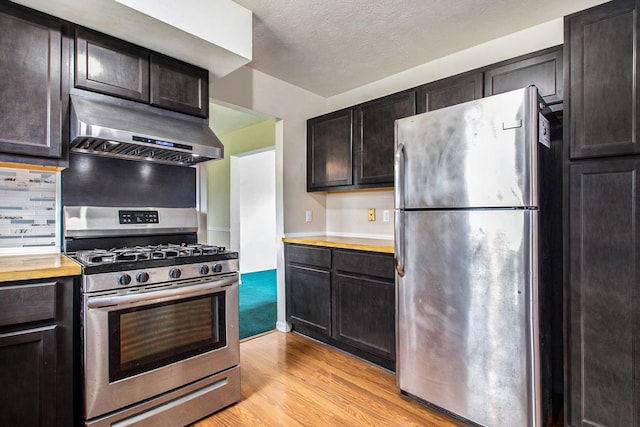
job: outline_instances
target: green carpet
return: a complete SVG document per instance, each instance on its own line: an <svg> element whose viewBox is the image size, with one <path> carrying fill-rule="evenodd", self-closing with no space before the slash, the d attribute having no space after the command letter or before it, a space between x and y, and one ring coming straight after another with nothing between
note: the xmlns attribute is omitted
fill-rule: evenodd
<svg viewBox="0 0 640 427"><path fill-rule="evenodd" d="M276 300L277 300L276 279L276 269L270 270L241 274L241 283L239 287L239 333L240 339L242 339L268 331L275 329L277 317Z"/></svg>

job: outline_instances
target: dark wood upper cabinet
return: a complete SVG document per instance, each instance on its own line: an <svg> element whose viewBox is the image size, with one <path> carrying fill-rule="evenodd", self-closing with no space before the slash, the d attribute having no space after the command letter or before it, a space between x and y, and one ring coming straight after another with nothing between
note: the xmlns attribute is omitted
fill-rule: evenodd
<svg viewBox="0 0 640 427"><path fill-rule="evenodd" d="M150 69L151 104L172 110L202 117L208 117L208 71L192 65L159 55L152 54Z"/></svg>
<svg viewBox="0 0 640 427"><path fill-rule="evenodd" d="M422 113L481 98L483 97L483 76L482 72L471 72L447 78L423 85L419 88L418 99L418 112Z"/></svg>
<svg viewBox="0 0 640 427"><path fill-rule="evenodd" d="M75 87L81 88L119 97L150 104L170 110L206 118L208 114L208 71L203 69L103 34L84 29L77 28L76 36Z"/></svg>
<svg viewBox="0 0 640 427"><path fill-rule="evenodd" d="M574 162L570 167L570 241L569 285L567 295L568 318L566 335L568 339L567 370L567 423L571 426L604 426L631 427L640 425L640 323L640 293L638 271L640 248L639 231L640 221L640 205L638 197L640 161L637 157Z"/></svg>
<svg viewBox="0 0 640 427"><path fill-rule="evenodd" d="M395 120L407 117L416 114L416 90L410 90L379 99L359 106L355 110L356 117L355 122L356 131L354 136L355 148L355 184L382 184L392 187L394 179L394 154Z"/></svg>
<svg viewBox="0 0 640 427"><path fill-rule="evenodd" d="M76 29L75 86L81 88L142 102L149 102L149 54L143 49L120 40L100 34L81 29Z"/></svg>
<svg viewBox="0 0 640 427"><path fill-rule="evenodd" d="M637 2L633 0L616 0L565 18L565 44L566 58L569 68L569 130L568 134L571 158L585 158L640 153L640 148L637 139L637 125L640 115L638 104L640 77L636 47L639 41L638 36Z"/></svg>
<svg viewBox="0 0 640 427"><path fill-rule="evenodd" d="M338 191L374 188L391 188L394 184L393 170L395 137L395 121L415 114L427 112L535 84L547 102L555 104L551 110L562 111L563 89L563 62L562 45L436 81L324 115L310 119L307 126L307 191Z"/></svg>
<svg viewBox="0 0 640 427"><path fill-rule="evenodd" d="M52 18L3 4L0 8L0 53L2 57L0 64L0 152L21 155L60 158L62 154L62 109L63 104L61 95L62 71L62 23Z"/></svg>
<svg viewBox="0 0 640 427"><path fill-rule="evenodd" d="M351 109L345 109L311 119L307 123L307 191L325 190L333 187L351 185L353 181L352 170L352 141L353 113Z"/></svg>
<svg viewBox="0 0 640 427"><path fill-rule="evenodd" d="M562 46L557 46L534 54L522 56L516 59L503 62L491 67L484 72L484 96L490 96L533 85L537 87L540 94L546 102L550 104L553 111L562 109L563 93L563 53Z"/></svg>

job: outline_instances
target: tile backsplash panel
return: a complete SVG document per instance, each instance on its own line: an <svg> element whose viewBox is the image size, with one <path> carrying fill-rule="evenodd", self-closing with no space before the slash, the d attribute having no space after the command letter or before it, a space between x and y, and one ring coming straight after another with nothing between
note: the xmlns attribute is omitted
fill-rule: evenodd
<svg viewBox="0 0 640 427"><path fill-rule="evenodd" d="M53 251L59 248L58 237L58 220L57 205L59 182L59 173L24 169L0 168L0 251L5 252L12 249L16 249L20 252L28 252L32 249L39 252L48 248Z"/></svg>

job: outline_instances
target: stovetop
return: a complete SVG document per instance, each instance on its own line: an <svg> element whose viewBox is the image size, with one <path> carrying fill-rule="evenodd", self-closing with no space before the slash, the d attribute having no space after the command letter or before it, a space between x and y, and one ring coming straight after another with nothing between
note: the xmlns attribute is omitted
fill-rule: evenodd
<svg viewBox="0 0 640 427"><path fill-rule="evenodd" d="M119 271L137 270L156 267L176 265L195 264L238 258L237 252L227 251L225 247L200 244L161 244L157 245L151 245L104 249L79 250L69 255L82 264L84 274L90 274Z"/></svg>
<svg viewBox="0 0 640 427"><path fill-rule="evenodd" d="M119 262L142 261L164 259L192 257L197 257L205 255L213 255L226 252L226 248L221 246L215 246L199 244L162 244L160 245L152 245L116 248L107 250L101 249L85 250L77 251L74 257L85 265L97 265L114 263Z"/></svg>

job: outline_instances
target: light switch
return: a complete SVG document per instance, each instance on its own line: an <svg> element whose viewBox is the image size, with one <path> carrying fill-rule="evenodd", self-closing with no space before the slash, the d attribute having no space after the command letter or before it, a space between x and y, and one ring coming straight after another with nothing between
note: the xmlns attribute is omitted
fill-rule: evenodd
<svg viewBox="0 0 640 427"><path fill-rule="evenodd" d="M305 221L308 222L312 222L312 211L310 210L306 210L305 215Z"/></svg>

